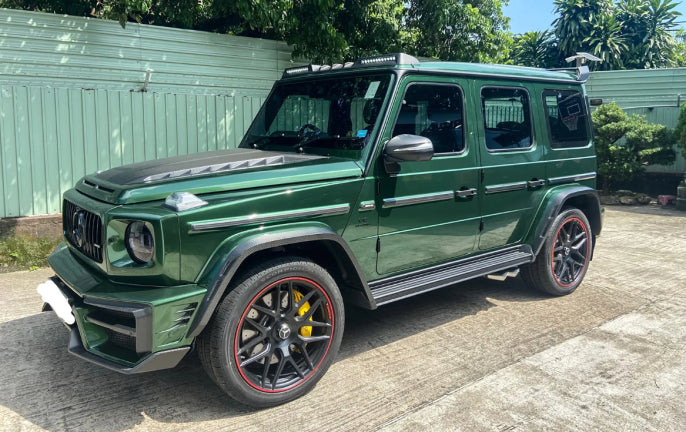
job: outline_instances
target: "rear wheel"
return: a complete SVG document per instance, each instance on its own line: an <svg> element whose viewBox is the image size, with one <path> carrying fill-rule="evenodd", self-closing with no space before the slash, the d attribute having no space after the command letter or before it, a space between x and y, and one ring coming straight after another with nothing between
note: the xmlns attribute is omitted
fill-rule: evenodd
<svg viewBox="0 0 686 432"><path fill-rule="evenodd" d="M559 296L571 293L580 285L587 271L592 249L592 235L589 222L584 213L574 207L562 212L557 216L548 233L544 245L535 262L522 268L522 276L526 283L542 291Z"/></svg>
<svg viewBox="0 0 686 432"><path fill-rule="evenodd" d="M322 267L301 258L290 258L271 261L253 270L223 299L213 319L203 333L198 344L201 362L212 379L227 393L238 401L256 407L267 407L287 402L301 396L311 390L333 362L341 342L344 321L343 302L334 280Z"/></svg>

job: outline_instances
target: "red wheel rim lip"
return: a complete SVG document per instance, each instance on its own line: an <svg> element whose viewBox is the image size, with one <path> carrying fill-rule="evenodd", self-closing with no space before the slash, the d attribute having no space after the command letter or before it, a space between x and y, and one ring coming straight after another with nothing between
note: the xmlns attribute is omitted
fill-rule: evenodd
<svg viewBox="0 0 686 432"><path fill-rule="evenodd" d="M587 267L588 261L588 241L590 241L589 233L587 227L581 219L577 217L571 217L561 224L556 233L554 238L557 239L560 231L568 222L573 221L577 221L583 230L586 234L587 238L587 251L585 255L585 259L584 264L579 274ZM578 277L573 280L570 284L565 284L560 281L555 273L554 258L554 242L553 245L553 250L551 253L551 270L553 277L558 285L566 288L572 286L577 281Z"/></svg>
<svg viewBox="0 0 686 432"><path fill-rule="evenodd" d="M287 277L274 282L263 289L252 298L248 306L244 311L239 321L236 332L234 336L234 347L233 354L236 368L245 382L253 388L259 391L267 393L280 393L293 389L307 381L317 370L327 355L334 337L335 325L335 317L332 310L330 298L323 288L318 284L310 279L299 277ZM292 385L282 389L274 390L265 389L257 386L246 377L240 365L237 353L239 336L245 316L249 311L254 303L262 294L278 284L292 280L296 280L305 282L314 286L323 294L326 299L326 307L331 320L331 335L325 351L320 360L309 374L302 379Z"/></svg>

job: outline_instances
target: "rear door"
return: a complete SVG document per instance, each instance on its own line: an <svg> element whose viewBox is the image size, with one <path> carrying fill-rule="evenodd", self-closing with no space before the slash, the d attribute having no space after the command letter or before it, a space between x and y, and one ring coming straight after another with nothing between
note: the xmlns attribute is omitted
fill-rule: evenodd
<svg viewBox="0 0 686 432"><path fill-rule="evenodd" d="M478 145L480 156L482 182L479 188L479 196L481 200L482 225L478 243L478 250L488 250L520 242L528 230L533 215L547 188L545 164L542 160L547 148L537 141L534 131L532 111L540 109L540 101L532 96L527 88L522 84L497 81L482 81L474 88L479 95L480 107L477 111L480 137Z"/></svg>

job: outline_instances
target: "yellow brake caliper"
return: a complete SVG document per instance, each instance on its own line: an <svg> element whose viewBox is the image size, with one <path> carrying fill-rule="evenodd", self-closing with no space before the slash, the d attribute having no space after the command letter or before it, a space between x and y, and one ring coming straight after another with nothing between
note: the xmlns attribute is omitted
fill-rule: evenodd
<svg viewBox="0 0 686 432"><path fill-rule="evenodd" d="M301 336L306 337L310 337L312 334L312 326L302 326L299 332ZM299 316L302 316L308 312L310 308L309 302L305 302L298 310L297 312ZM303 299L304 295L297 290L293 290L293 294L294 300L297 303ZM312 321L312 317L310 317L309 320Z"/></svg>

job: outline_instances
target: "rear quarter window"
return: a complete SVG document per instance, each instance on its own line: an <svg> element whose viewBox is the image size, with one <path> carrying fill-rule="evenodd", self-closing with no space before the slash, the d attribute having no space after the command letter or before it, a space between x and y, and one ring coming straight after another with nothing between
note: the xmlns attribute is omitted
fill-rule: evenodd
<svg viewBox="0 0 686 432"><path fill-rule="evenodd" d="M581 92L574 90L552 89L547 89L543 91L543 100L545 111L547 125L551 147L556 149L580 147L584 147L588 145L590 140L590 130L587 107L585 101Z"/></svg>

